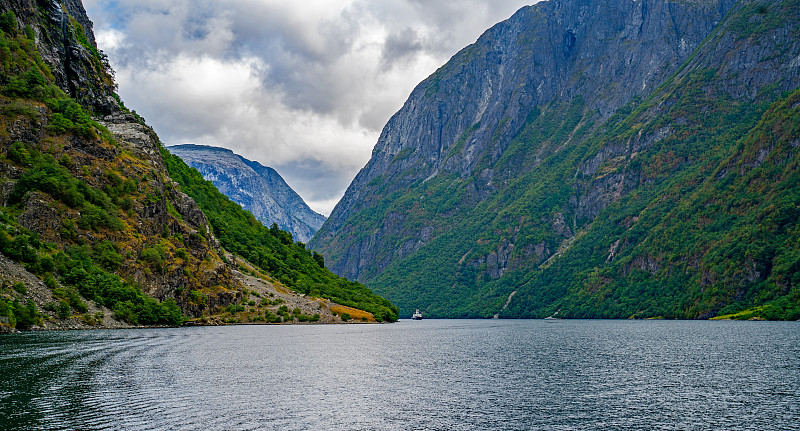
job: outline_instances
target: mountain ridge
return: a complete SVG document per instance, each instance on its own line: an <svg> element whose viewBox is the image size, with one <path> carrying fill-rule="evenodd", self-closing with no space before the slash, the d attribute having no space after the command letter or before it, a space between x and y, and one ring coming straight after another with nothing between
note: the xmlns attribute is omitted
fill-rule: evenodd
<svg viewBox="0 0 800 431"><path fill-rule="evenodd" d="M483 34L478 41L456 54L451 61L417 86L402 109L390 119L376 144L371 160L358 174L313 244L331 240L337 228L354 208L361 208L360 196L378 176L399 176L405 185L420 179L426 180L437 176L440 169L455 172L463 178L474 172L481 159L473 156L489 150L496 158L524 124L535 106L549 103L558 94L565 92L578 93L580 86L575 82L560 82L571 78L562 70L568 67L579 68L599 54L575 53L585 45L591 52L606 35L581 31L577 37L571 23L581 24L581 30L595 25L609 33L617 31L633 32L628 23L640 21L645 3L595 1L584 7L585 2L561 2L555 1L522 8L507 21L498 24ZM693 10L687 6L678 12L682 18L671 18L672 11L661 1L662 10L650 9L651 20L660 22L662 13L670 16L670 21L689 21L692 16L705 23L697 30L687 23L671 46L669 55L660 56L656 66L648 65L646 72L655 73L670 60L672 71L678 67L676 57L686 58L722 17L709 14L704 1ZM622 98L614 91L603 100L589 101L590 109L599 109L601 118L620 107L632 96ZM362 278L357 263L360 257L352 256L344 265L337 256L329 255L329 260L337 272L358 279ZM474 183L474 199L481 201L491 189L491 178L485 177ZM627 73L616 77L618 86L632 79L627 75L639 73L643 80L648 74L636 67L622 68ZM537 27L526 28L523 21L534 21L548 12L555 18ZM537 49L520 52L516 38L536 41ZM461 112L456 124L449 120L452 115L443 105L471 111L465 116ZM608 14L593 16L587 10L615 11L613 25L604 21ZM532 70L527 74L505 75L506 68ZM459 77L470 74L469 84L463 84L468 94L461 93ZM629 63L630 53L622 49L618 63ZM719 5L721 15L732 5L733 1L721 1ZM487 98L502 91L501 99L490 104ZM444 75L451 77L448 88L440 89ZM411 176L403 176L402 172L415 167L419 172ZM592 79L603 80L602 65ZM541 71L533 67L538 61L547 64ZM524 91L512 92L503 89L523 86ZM425 118L426 123L418 127L415 122L417 117ZM436 98L436 107L423 101ZM649 48L643 42L636 46L641 50ZM467 60L478 58L479 67ZM605 51L618 51L614 47L605 47ZM421 143L423 147L415 150L414 143ZM499 78L514 82L498 83ZM636 87L626 90L635 94ZM427 140L429 133L436 139Z"/></svg>
<svg viewBox="0 0 800 431"><path fill-rule="evenodd" d="M508 21L498 24L413 90L403 108L387 123L367 165L363 168L312 243L337 273L355 277L399 304L404 315L417 308L439 317L544 317L557 312L566 317L644 317L701 318L740 313L738 317L788 318L798 312L800 293L789 275L797 256L795 246L781 246L796 228L797 216L783 217L772 234L761 233L759 250L745 251L743 233L759 229L759 221L750 213L768 214L767 203L747 198L747 186L727 187L739 180L720 180L727 171L718 164L752 139L750 133L780 106L786 119L795 114L784 104L798 87L798 7L798 1L609 2L586 0L544 2L522 9ZM751 208L734 217L723 212L712 213L725 222L717 225L701 217L703 205L712 205L701 184L715 184L724 206ZM762 160L791 146L798 132L789 128L782 142L756 150ZM786 174L776 188L764 189L790 209L795 196L782 192L795 178ZM672 219L673 208L698 207ZM675 228L690 233L685 241L675 240ZM771 168L761 163L755 175L768 176ZM782 158L793 164L797 156L791 149ZM656 244L668 245L670 252L658 251ZM706 196L702 206L695 196Z"/></svg>
<svg viewBox="0 0 800 431"><path fill-rule="evenodd" d="M325 217L313 211L273 168L262 165L256 161L252 161L225 148L200 145L185 144L166 147L170 152L179 156L192 167L199 170L205 179L212 181L218 189L246 210L251 212L256 218L267 226L276 223L278 227L291 233L298 241L308 242L325 221Z"/></svg>

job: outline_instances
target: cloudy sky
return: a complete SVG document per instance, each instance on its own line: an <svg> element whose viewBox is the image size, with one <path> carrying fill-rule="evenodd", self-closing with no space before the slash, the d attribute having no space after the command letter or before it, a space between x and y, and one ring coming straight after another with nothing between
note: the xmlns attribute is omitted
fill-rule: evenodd
<svg viewBox="0 0 800 431"><path fill-rule="evenodd" d="M109 56L125 105L145 117L167 146L188 143L221 146L276 169L315 211L328 215L360 168L366 163L384 124L401 106L414 87L463 47L473 42L486 30L532 0L84 0L100 48Z"/></svg>

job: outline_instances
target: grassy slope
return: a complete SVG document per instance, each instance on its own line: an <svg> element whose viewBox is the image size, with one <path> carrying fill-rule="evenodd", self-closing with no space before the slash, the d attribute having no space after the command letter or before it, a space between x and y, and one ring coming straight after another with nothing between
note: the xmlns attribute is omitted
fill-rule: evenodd
<svg viewBox="0 0 800 431"><path fill-rule="evenodd" d="M588 234L575 242L565 255L519 290L519 299L508 312L509 316L543 316L559 311L561 315L576 317L649 317L692 318L737 312L752 306L770 305L749 317L797 319L800 315L800 291L796 274L800 266L800 252L797 208L800 203L798 154L790 149L798 137L798 110L790 108L799 101L800 92L795 92L764 111L752 106L753 111L763 111L757 126L742 137L717 140L722 148L709 144L722 134L712 133L706 141L697 140L687 151L698 152L695 161L687 160L690 156L671 145L652 150L642 163L644 170L660 168L665 157L681 160L682 167L633 192L598 216ZM762 148L768 150L765 160L757 166L751 166ZM619 246L613 259L609 261L609 246L618 241Z"/></svg>

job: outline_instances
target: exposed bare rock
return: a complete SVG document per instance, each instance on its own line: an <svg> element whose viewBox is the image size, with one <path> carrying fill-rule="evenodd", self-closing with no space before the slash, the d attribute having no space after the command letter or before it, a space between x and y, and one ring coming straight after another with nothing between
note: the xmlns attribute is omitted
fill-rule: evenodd
<svg viewBox="0 0 800 431"><path fill-rule="evenodd" d="M405 190L412 184L451 174L466 182L467 197L462 212L487 199L503 187L495 182L497 173L492 169L537 108L544 109L554 101L581 98L589 111L595 111L602 120L633 99L653 90L688 58L735 4L734 0L698 2L584 0L562 1L553 0L522 8L509 19L487 30L476 43L463 49L446 64L416 87L402 108L386 124L367 164L355 178L325 224L310 244L325 255L332 269L339 274L365 281L378 274L393 261L408 255L404 250L387 262L372 260L396 248L389 231L402 231L414 244L420 237L392 221L390 212L379 214L377 225L357 226L358 215L371 213L382 197ZM636 179L621 174L599 179L581 198L580 216L590 217L627 190ZM584 165L585 172L594 172L610 153ZM373 241L365 242L360 234L365 230L378 229ZM441 228L429 236L434 237L446 229ZM503 172L502 177L514 176L513 172ZM660 137L651 136L648 143Z"/></svg>
<svg viewBox="0 0 800 431"><path fill-rule="evenodd" d="M61 228L61 223L59 215L57 211L54 207L52 198L40 192L29 193L24 206L24 210L18 219L21 225L26 228L41 235L45 239L49 241L61 241L59 233Z"/></svg>

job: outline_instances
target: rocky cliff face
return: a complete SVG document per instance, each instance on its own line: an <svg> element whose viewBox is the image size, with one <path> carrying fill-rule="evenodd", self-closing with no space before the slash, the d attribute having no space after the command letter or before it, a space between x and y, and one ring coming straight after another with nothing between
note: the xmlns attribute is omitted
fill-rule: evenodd
<svg viewBox="0 0 800 431"><path fill-rule="evenodd" d="M402 310L428 307L429 315L466 316L502 314L511 307L528 316L554 311L558 299L578 294L575 286L590 285L616 296L614 281L630 278L632 263L600 276L589 269L611 264L624 249L648 273L666 278L663 259L632 252L635 242L606 236L597 244L598 226L613 215L608 211L653 206L670 181L703 164L704 157L723 158L730 154L730 146L754 127L767 105L797 88L797 2L552 0L527 7L491 29L418 86L401 109L386 125L371 157L311 244L340 275L356 277L400 304ZM676 317L705 316L736 300L726 293L719 304L665 313ZM560 290L543 299L533 290L510 297L522 287L539 288L538 279L561 283ZM569 269L583 274L579 280L569 279L551 265L568 257L587 265ZM636 213L623 223L629 230L646 218ZM688 261L697 257L682 244L680 254ZM693 275L703 272L696 267L681 269ZM696 176L684 181L704 182L703 173ZM724 134L727 144L713 143ZM587 306L575 299L570 307ZM626 304L624 314L638 306ZM721 117L732 127L722 129ZM661 218L652 225L669 222Z"/></svg>
<svg viewBox="0 0 800 431"><path fill-rule="evenodd" d="M648 93L678 68L721 21L734 2L595 1L546 1L520 10L514 16L490 29L474 44L459 52L444 66L416 87L403 107L386 125L367 165L359 172L313 244L332 257L332 268L341 274L362 279L376 274L368 256L377 256L376 249L387 246L377 237L357 245L352 242L354 236L345 222L353 215L374 205L373 196L400 190L420 180L427 181L440 174L453 173L472 184L475 203L482 201L498 188L491 180L498 174L493 168L511 141L536 112L581 98L586 109L599 119L606 118L633 98ZM378 178L381 185L390 184L378 193ZM395 225L386 221L390 230Z"/></svg>
<svg viewBox="0 0 800 431"><path fill-rule="evenodd" d="M308 242L325 221L325 217L311 210L302 199L283 179L275 170L244 158L224 148L194 145L169 146L169 151L182 159L190 166L198 170L206 180L210 181L224 194L250 212L266 226L277 224L280 229L290 232L297 241Z"/></svg>
<svg viewBox="0 0 800 431"><path fill-rule="evenodd" d="M34 33L36 46L42 58L50 68L56 85L84 106L100 114L110 114L120 108L115 98L115 85L112 71L104 54L97 49L92 30L93 26L80 0L67 0L63 2L22 0L7 0L2 2L2 10L14 13L20 25L29 27Z"/></svg>

